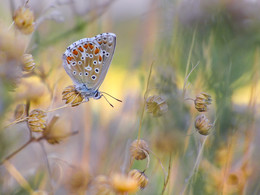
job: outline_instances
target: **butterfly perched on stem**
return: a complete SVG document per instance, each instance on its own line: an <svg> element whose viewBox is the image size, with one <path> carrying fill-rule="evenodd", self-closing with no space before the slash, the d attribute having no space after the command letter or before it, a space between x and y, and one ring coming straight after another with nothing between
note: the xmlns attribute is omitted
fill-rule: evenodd
<svg viewBox="0 0 260 195"><path fill-rule="evenodd" d="M99 99L105 94L110 95L104 92L100 92L99 89L106 75L114 54L116 43L116 35L112 33L103 33L91 38L84 38L77 41L73 43L68 47L63 55L63 65L65 70L75 84L75 88L81 95L85 97L85 101L89 101L89 98Z"/></svg>

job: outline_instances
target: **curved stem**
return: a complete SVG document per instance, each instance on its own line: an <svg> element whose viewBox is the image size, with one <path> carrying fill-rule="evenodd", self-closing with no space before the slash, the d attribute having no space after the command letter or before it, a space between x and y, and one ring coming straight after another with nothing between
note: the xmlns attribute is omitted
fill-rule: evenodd
<svg viewBox="0 0 260 195"><path fill-rule="evenodd" d="M185 192L189 184L190 179L194 176L194 174L196 171L199 165L203 151L205 145L206 139L207 141L208 135L203 141L203 142L200 149L196 159L196 161L192 170L192 171L187 179L186 179L184 188L183 189L181 193L181 195L183 195Z"/></svg>

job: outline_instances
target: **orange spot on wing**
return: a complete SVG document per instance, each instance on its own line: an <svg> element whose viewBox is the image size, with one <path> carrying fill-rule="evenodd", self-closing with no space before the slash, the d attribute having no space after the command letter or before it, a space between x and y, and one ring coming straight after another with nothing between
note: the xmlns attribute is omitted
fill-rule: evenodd
<svg viewBox="0 0 260 195"><path fill-rule="evenodd" d="M101 46L102 42L102 41L98 41L98 42Z"/></svg>
<svg viewBox="0 0 260 195"><path fill-rule="evenodd" d="M89 46L91 50L94 48L93 44L89 43Z"/></svg>
<svg viewBox="0 0 260 195"><path fill-rule="evenodd" d="M70 64L69 60L67 58L67 63Z"/></svg>
<svg viewBox="0 0 260 195"><path fill-rule="evenodd" d="M79 51L83 52L84 51L82 47L80 45L78 48Z"/></svg>
<svg viewBox="0 0 260 195"><path fill-rule="evenodd" d="M74 48L73 53L74 55L78 55L78 51L75 49Z"/></svg>
<svg viewBox="0 0 260 195"><path fill-rule="evenodd" d="M88 44L84 44L84 46L83 46L86 50L88 48Z"/></svg>
<svg viewBox="0 0 260 195"><path fill-rule="evenodd" d="M73 58L69 56L65 59L67 59L67 61L71 61Z"/></svg>
<svg viewBox="0 0 260 195"><path fill-rule="evenodd" d="M100 50L98 49L100 48L96 48L94 52L96 54L98 54Z"/></svg>
<svg viewBox="0 0 260 195"><path fill-rule="evenodd" d="M99 60L101 63L102 59L102 56L99 56Z"/></svg>

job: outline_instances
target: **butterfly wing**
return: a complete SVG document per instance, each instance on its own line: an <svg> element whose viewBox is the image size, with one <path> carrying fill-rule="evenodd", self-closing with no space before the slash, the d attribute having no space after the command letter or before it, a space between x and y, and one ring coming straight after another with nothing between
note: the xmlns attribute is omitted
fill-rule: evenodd
<svg viewBox="0 0 260 195"><path fill-rule="evenodd" d="M102 83L105 77L112 60L115 48L116 42L116 35L112 33L104 33L91 38L85 38L75 42L68 47L63 56L63 64L64 68L73 81L76 85L80 85L84 84L88 90L93 91L98 89Z"/></svg>

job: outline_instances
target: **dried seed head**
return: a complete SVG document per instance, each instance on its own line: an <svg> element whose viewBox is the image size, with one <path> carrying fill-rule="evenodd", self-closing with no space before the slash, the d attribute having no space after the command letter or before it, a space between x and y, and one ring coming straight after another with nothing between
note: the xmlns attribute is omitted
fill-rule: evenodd
<svg viewBox="0 0 260 195"><path fill-rule="evenodd" d="M24 7L21 7L17 9L14 14L13 19L16 26L23 34L31 34L34 30L34 15L32 11L28 8Z"/></svg>
<svg viewBox="0 0 260 195"><path fill-rule="evenodd" d="M149 153L149 148L147 143L146 142L146 141L139 139L133 141L130 147L130 150L131 156L137 160L142 160L146 158Z"/></svg>
<svg viewBox="0 0 260 195"><path fill-rule="evenodd" d="M72 107L80 105L84 99L84 98L81 93L76 90L74 85L72 85L67 87L63 90L62 95L62 100L65 100L65 104L67 104L71 103Z"/></svg>
<svg viewBox="0 0 260 195"><path fill-rule="evenodd" d="M70 176L67 182L70 191L73 192L77 193L85 191L87 189L89 182L89 174L85 171L81 169L76 169L78 170L73 171Z"/></svg>
<svg viewBox="0 0 260 195"><path fill-rule="evenodd" d="M197 116L195 120L195 127L201 135L208 135L210 130L211 129L213 125L211 124L210 123L209 118L208 120L204 114L200 114L202 115Z"/></svg>
<svg viewBox="0 0 260 195"><path fill-rule="evenodd" d="M162 115L168 111L168 106L165 99L163 97L156 95L152 96L151 96L146 99L146 107L145 107L147 112L152 114L155 117L161 116Z"/></svg>
<svg viewBox="0 0 260 195"><path fill-rule="evenodd" d="M54 125L57 121L59 119L59 115L55 115L51 120L48 125L46 129L43 132L44 139L50 144L58 144L67 136L64 136L64 126L59 125L61 124L54 126Z"/></svg>
<svg viewBox="0 0 260 195"><path fill-rule="evenodd" d="M48 192L42 190L38 190L31 193L33 195L48 195Z"/></svg>
<svg viewBox="0 0 260 195"><path fill-rule="evenodd" d="M114 194L113 191L113 190L110 184L109 178L103 175L100 175L96 177L93 182L94 189L95 193L93 194L98 195L110 195Z"/></svg>
<svg viewBox="0 0 260 195"><path fill-rule="evenodd" d="M126 175L120 174L116 173L118 174L113 174L111 177L111 184L115 192L120 193L133 193L137 191L139 187L138 182L133 178Z"/></svg>
<svg viewBox="0 0 260 195"><path fill-rule="evenodd" d="M15 119L21 119L26 117L26 108L25 104L18 104L15 109L14 115Z"/></svg>
<svg viewBox="0 0 260 195"><path fill-rule="evenodd" d="M47 124L46 119L47 115L46 112L43 111L39 109L34 109L36 110L31 111L28 117L28 124L31 131L36 132L40 132L44 131L45 127L46 129Z"/></svg>
<svg viewBox="0 0 260 195"><path fill-rule="evenodd" d="M212 99L210 95L206 93L202 92L198 95L197 94L195 101L194 99L195 107L199 112L206 112L208 109L208 105L210 105L212 101Z"/></svg>
<svg viewBox="0 0 260 195"><path fill-rule="evenodd" d="M136 180L137 180L138 183L140 188L143 189L147 186L148 182L148 179L146 175L142 172L136 169L131 170L128 174L128 175Z"/></svg>
<svg viewBox="0 0 260 195"><path fill-rule="evenodd" d="M35 63L32 55L30 54L23 54L22 61L22 65L23 65L22 69L27 72L31 72L35 67Z"/></svg>

